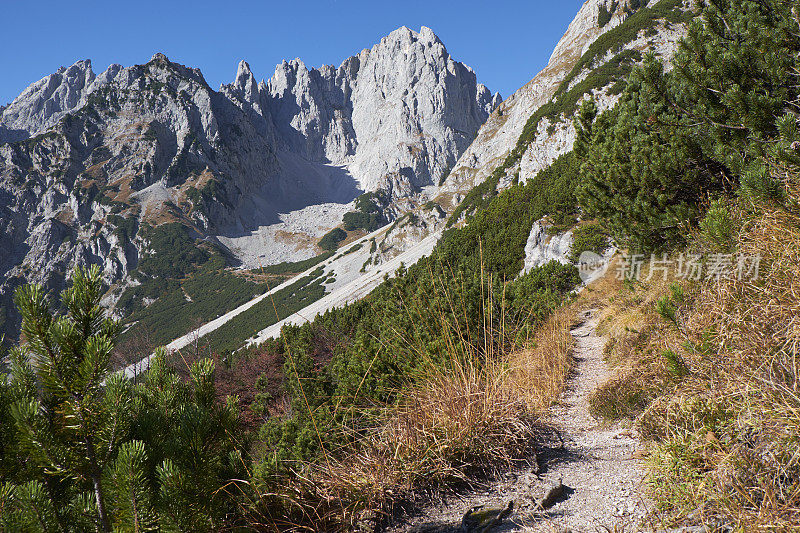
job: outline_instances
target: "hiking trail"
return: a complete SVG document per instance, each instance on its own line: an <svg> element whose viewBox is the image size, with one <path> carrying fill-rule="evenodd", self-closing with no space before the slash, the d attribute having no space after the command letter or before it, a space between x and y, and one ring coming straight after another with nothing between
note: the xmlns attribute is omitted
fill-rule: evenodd
<svg viewBox="0 0 800 533"><path fill-rule="evenodd" d="M566 389L549 412L546 422L557 431L537 445L537 460L533 458L525 465L478 489L451 497L394 526L390 531L424 533L464 533L481 530L462 526L462 517L473 507L482 506L486 509L504 509L510 500L514 501L514 510L503 523L488 530L492 532L511 531L536 532L570 531L574 533L618 530L637 531L647 512L647 506L642 494L644 470L640 460L636 458L641 447L634 430L619 423L607 424L590 416L588 400L592 392L613 374L603 358L604 338L597 335L598 309L588 309L577 315L578 322L571 331L576 340L574 352L575 367ZM549 491L554 505L543 511L538 504ZM562 483L562 489L550 490Z"/></svg>

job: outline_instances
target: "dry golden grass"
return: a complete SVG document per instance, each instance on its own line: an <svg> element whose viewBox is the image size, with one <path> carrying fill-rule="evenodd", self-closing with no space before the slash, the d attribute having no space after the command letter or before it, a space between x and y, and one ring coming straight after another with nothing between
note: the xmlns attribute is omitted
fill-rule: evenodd
<svg viewBox="0 0 800 533"><path fill-rule="evenodd" d="M678 304L675 323L664 319L656 310L656 301L670 294L669 282L618 290L605 295L603 330L610 338L606 356L620 367L616 377L602 387L591 400L596 412L611 417L636 416L641 434L653 442L649 476L651 495L656 506L654 520L664 526L686 523L710 523L741 531L796 531L800 522L800 389L798 385L798 347L800 343L800 217L795 210L772 206L748 206L730 202L740 228L736 237L737 253L762 255L759 280L722 279L682 284L686 298ZM685 365L685 374L672 372L664 351L669 350ZM800 198L800 188L789 182L789 207ZM706 252L708 245L696 237L693 247Z"/></svg>
<svg viewBox="0 0 800 533"><path fill-rule="evenodd" d="M530 454L534 443L536 419L524 400L510 384L507 365L498 363L480 365L454 360L445 368L431 367L428 378L406 391L397 405L387 408L382 423L353 445L350 451L306 467L297 477L299 481L293 485L295 492L288 499L297 502L297 508L305 521L330 530L350 530L361 522L376 523L392 515L397 505L482 478L490 477L513 466L514 462Z"/></svg>
<svg viewBox="0 0 800 533"><path fill-rule="evenodd" d="M574 325L577 306L573 304L556 310L535 333L532 344L528 348L511 353L508 357L509 372L508 383L517 396L525 401L529 409L537 411L549 407L563 390L574 362L572 354L575 341L570 331Z"/></svg>
<svg viewBox="0 0 800 533"><path fill-rule="evenodd" d="M782 209L770 209L754 220L745 223L738 239L739 250L746 254L762 254L762 268L760 280L741 282L727 280L706 283L698 292L696 303L686 319L687 334L698 343L705 343L710 349L689 355L693 375L672 398L664 398L649 409L642 421L643 426L664 441L654 465L655 493L671 503L678 494L700 487L688 501L702 508L706 517L722 517L740 531L766 527L771 530L795 530L800 520L800 398L798 394L797 349L800 339L800 218ZM693 465L699 481L675 494L674 471L686 467L687 462Z"/></svg>
<svg viewBox="0 0 800 533"><path fill-rule="evenodd" d="M609 291L604 294L605 301L601 303L601 320L597 330L608 339L605 348L605 359L617 367L614 376L595 391L589 398L590 412L594 415L609 419L634 418L640 414L653 398L670 390L674 381L666 368L668 364L661 354L667 347L679 342L679 334L661 319L656 310L656 301L669 292L669 286L675 283L674 278L655 277L649 281L625 284L614 276L614 284L607 280ZM650 267L645 265L644 272Z"/></svg>
<svg viewBox="0 0 800 533"><path fill-rule="evenodd" d="M319 461L299 467L291 494L282 495L283 501L293 501L298 522L311 523L326 530L350 531L360 523L377 523L391 516L403 505L492 477L513 467L516 462L533 456L540 411L549 406L562 390L572 367L573 338L570 332L576 312L574 305L557 309L537 330L533 339L522 349L501 354L503 328L488 333L497 340L495 347L482 351L447 325L443 325L452 353L445 365L432 363L420 372L421 379L400 392L400 399L378 414L373 428L361 434L353 444Z"/></svg>

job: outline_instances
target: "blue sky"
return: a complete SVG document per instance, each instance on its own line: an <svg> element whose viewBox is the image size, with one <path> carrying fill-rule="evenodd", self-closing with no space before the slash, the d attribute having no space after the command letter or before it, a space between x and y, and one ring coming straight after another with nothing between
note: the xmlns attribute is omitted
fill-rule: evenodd
<svg viewBox="0 0 800 533"><path fill-rule="evenodd" d="M454 58L474 68L480 81L507 97L546 65L550 53L583 2L579 0L537 0L447 1L387 0L358 1L334 0L265 2L218 0L175 1L165 0L101 1L0 0L0 19L3 27L0 38L0 105L11 102L28 84L80 59L91 59L95 73L100 73L112 62L126 66L145 62L157 51L163 52L172 60L201 69L212 88L233 81L239 59L247 60L258 80L270 77L279 61L299 57L308 65L339 64L343 59L375 44L382 36L403 25L418 31L421 25L429 26L442 40Z"/></svg>

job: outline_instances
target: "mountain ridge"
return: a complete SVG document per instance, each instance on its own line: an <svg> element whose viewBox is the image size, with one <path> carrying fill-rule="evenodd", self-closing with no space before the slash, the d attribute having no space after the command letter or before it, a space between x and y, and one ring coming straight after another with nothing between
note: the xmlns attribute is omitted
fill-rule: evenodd
<svg viewBox="0 0 800 533"><path fill-rule="evenodd" d="M7 251L1 292L7 308L12 288L24 281L37 281L57 290L75 266L100 262L116 299L135 281L128 276L150 252L148 235L165 223L179 223L189 238L196 238L249 266L309 258L317 253L316 240L340 223L349 203L363 192L381 191L389 199L408 197L443 178L498 100L478 81L473 70L454 60L430 28L415 32L402 27L340 65L308 69L299 59L279 64L269 82L257 82L246 61L240 62L233 82L213 91L199 69L183 66L156 52L148 63L126 67L115 64L96 76L89 60L82 60L34 83L4 109L0 118L0 174L5 194L0 202L5 235L0 243Z"/></svg>
<svg viewBox="0 0 800 533"><path fill-rule="evenodd" d="M375 241L374 250L360 249L344 258L334 258L299 275L310 277L318 267L320 279L335 276L336 281L326 292L324 298L274 324L265 324L255 337L260 342L280 334L280 324L301 324L328 310L354 301L346 284L351 282L359 286L359 295L365 295L382 282L380 276L371 276L376 271L386 273L385 264L401 259L407 267L429 253L432 245L421 246L422 242L442 233L448 216L458 226L464 217L453 215L467 192L478 183L492 181L492 172L499 167L503 177L495 185L497 191L510 187L518 173L520 182L530 180L537 171L530 163L548 164L571 148L575 135L570 115L562 116L555 122L556 130L550 134L546 123L515 162L507 168L503 166L520 138L529 118L548 103L578 62L600 35L626 31L624 24L632 14L625 12L628 5L622 3L602 30L597 25L599 9L604 3L598 0L589 0L584 5L555 49L559 54L553 54L553 63L505 101L488 119L471 145L442 185L423 192L419 201L410 203L408 215L402 216L396 223L375 232L370 238ZM617 54L624 54L628 50L652 46L668 59L683 31L684 23L671 25L660 22L663 13L682 12L682 4L669 0L649 4L663 9L639 12L648 16L653 31L637 30L633 39L622 42ZM604 85L588 89L603 109L613 106L618 95L607 93L616 80L600 78ZM472 153L485 154L484 164L468 170L459 167ZM352 265L362 265L362 282L356 282ZM594 68L602 68L613 56L602 61ZM535 233L538 224L534 224L530 232ZM593 71L581 73L584 79Z"/></svg>

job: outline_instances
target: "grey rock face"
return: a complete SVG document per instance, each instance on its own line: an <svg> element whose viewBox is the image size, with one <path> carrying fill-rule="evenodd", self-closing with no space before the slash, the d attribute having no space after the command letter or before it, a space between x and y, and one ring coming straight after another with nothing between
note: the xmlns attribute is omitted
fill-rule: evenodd
<svg viewBox="0 0 800 533"><path fill-rule="evenodd" d="M0 223L2 247L0 297L7 304L12 288L24 281L37 281L57 290L75 266L101 263L107 283L121 282L137 262L146 241L139 230L145 223L155 226L165 222L181 222L197 234L213 234L216 227L236 220L235 207L278 172L277 159L268 140L258 133L247 116L229 100L209 88L199 71L170 62L159 53L149 63L126 68L113 67L96 79L87 73L75 87L50 93L42 81L25 94L33 102L56 102L62 107L46 104L28 110L27 116L37 118L28 129L33 131L54 120L53 125L33 139L0 144ZM92 78L92 89L87 92L85 83ZM13 107L21 110L22 96Z"/></svg>
<svg viewBox="0 0 800 533"><path fill-rule="evenodd" d="M525 256L524 265L522 273L526 273L534 268L542 266L551 261L557 261L563 264L567 264L570 262L569 257L573 241L572 231L561 233L554 235L548 235L548 229L552 226L544 220L539 220L534 223L525 247Z"/></svg>
<svg viewBox="0 0 800 533"><path fill-rule="evenodd" d="M469 67L453 60L442 43L429 28L423 27L419 33L402 26L373 47L345 60L338 68L329 65L310 69L299 59L281 62L267 83L257 84L247 64L240 63L235 82L222 88L225 94L235 95L266 120L274 124L282 148L314 162L346 166L362 190L386 189L396 196L404 196L420 187L440 182L476 134L478 129L501 100L499 94L492 95L486 87L477 83L475 74Z"/></svg>
<svg viewBox="0 0 800 533"><path fill-rule="evenodd" d="M30 86L0 113L0 142L19 140L36 134L53 125L66 114L84 103L90 86L95 79L90 60L81 60L67 68L62 67L55 73L45 77Z"/></svg>
<svg viewBox="0 0 800 533"><path fill-rule="evenodd" d="M427 27L418 33L402 27L372 47L334 67L307 68L299 59L279 64L268 82L257 82L246 61L239 64L234 82L214 92L198 70L171 62L161 53L145 64L126 67L115 65L95 76L87 59L37 81L0 112L0 307L8 302L14 285L34 280L57 290L75 265L102 264L107 283L129 283L127 276L149 243L141 228L177 221L195 236L214 240L236 239L277 221L276 215L326 202L348 203L361 192L384 189L394 198L404 197L443 178L500 99L477 82L474 71L452 59L442 43Z"/></svg>
<svg viewBox="0 0 800 533"><path fill-rule="evenodd" d="M359 55L359 67L352 96L353 106L352 124L360 145L353 158L350 168L365 190L374 190L393 180L400 179L415 187L438 183L455 163L458 157L468 146L487 117L492 101L489 92L477 85L474 71L451 58L444 46L429 28L423 27L419 34L403 27L393 32L370 50Z"/></svg>

